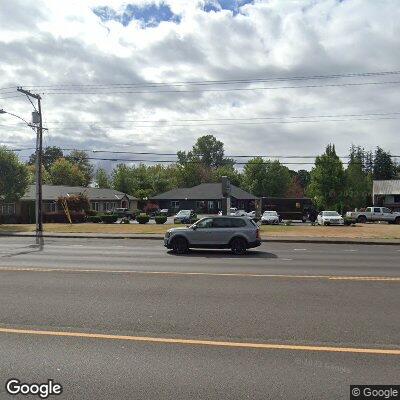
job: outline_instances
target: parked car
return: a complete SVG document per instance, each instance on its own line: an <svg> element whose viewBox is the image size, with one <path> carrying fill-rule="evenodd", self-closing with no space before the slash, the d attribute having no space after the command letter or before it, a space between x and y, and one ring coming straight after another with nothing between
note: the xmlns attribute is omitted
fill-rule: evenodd
<svg viewBox="0 0 400 400"><path fill-rule="evenodd" d="M247 212L244 210L237 210L233 213L230 214L233 216L247 216Z"/></svg>
<svg viewBox="0 0 400 400"><path fill-rule="evenodd" d="M233 207L231 207L229 211L229 215L236 215L234 214L238 211L237 208Z"/></svg>
<svg viewBox="0 0 400 400"><path fill-rule="evenodd" d="M256 217L256 213L255 211L251 211L251 212L246 213L246 216L253 219Z"/></svg>
<svg viewBox="0 0 400 400"><path fill-rule="evenodd" d="M234 254L244 254L250 248L258 247L261 243L259 229L256 223L247 217L217 216L203 218L189 227L181 228L172 228L167 231L164 238L164 246L179 254L185 253L191 248L230 248Z"/></svg>
<svg viewBox="0 0 400 400"><path fill-rule="evenodd" d="M167 209L160 209L159 212L160 215L163 215L168 216L169 212L169 210Z"/></svg>
<svg viewBox="0 0 400 400"><path fill-rule="evenodd" d="M126 208L115 208L113 212L114 215L115 213L118 217L119 218L126 218L130 220L134 218L134 216L133 212Z"/></svg>
<svg viewBox="0 0 400 400"><path fill-rule="evenodd" d="M388 208L384 207L368 207L364 211L348 212L346 213L346 217L356 222L361 223L380 221L386 221L393 224L393 223L400 224L400 212L394 212Z"/></svg>
<svg viewBox="0 0 400 400"><path fill-rule="evenodd" d="M193 210L180 210L174 217L174 223L178 223L187 224L193 223L197 218L197 216Z"/></svg>
<svg viewBox="0 0 400 400"><path fill-rule="evenodd" d="M276 224L276 226L280 222L278 213L275 211L265 211L262 216L261 219L261 223L264 224Z"/></svg>
<svg viewBox="0 0 400 400"><path fill-rule="evenodd" d="M344 218L336 211L323 211L319 213L317 217L317 221L318 225L344 225Z"/></svg>

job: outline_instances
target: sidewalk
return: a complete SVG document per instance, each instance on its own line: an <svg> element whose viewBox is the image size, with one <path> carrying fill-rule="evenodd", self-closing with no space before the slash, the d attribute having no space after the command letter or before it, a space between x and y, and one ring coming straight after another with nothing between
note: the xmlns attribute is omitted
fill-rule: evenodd
<svg viewBox="0 0 400 400"><path fill-rule="evenodd" d="M327 237L319 238L300 236L283 237L262 235L262 242L293 243L310 243L333 244L353 244L376 245L396 245L400 246L400 239L383 239L351 238L347 238ZM157 234L110 234L88 233L45 233L42 237L49 238L87 238L92 239L96 238L101 239L133 239L162 240L165 235ZM10 232L1 232L0 237L35 237L35 233L29 232L20 232L16 233Z"/></svg>

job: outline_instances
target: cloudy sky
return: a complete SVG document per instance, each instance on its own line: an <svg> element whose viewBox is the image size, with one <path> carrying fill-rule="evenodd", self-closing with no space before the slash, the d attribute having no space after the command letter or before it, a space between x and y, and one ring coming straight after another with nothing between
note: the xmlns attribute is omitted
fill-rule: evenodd
<svg viewBox="0 0 400 400"><path fill-rule="evenodd" d="M49 0L0 0L0 108L28 119L33 108L25 96L16 92L16 86L22 86L42 95L45 126L45 145L58 145L68 148L167 153L190 148L198 136L211 133L224 142L227 155L259 154L264 155L312 155L321 153L327 143L334 142L340 154L345 154L352 143L371 149L379 145L395 154L400 154L399 128L400 108L400 9L398 0L133 0L83 0L66 2ZM0 142L14 148L34 146L34 133L10 116L0 115ZM98 157L123 157L100 152Z"/></svg>

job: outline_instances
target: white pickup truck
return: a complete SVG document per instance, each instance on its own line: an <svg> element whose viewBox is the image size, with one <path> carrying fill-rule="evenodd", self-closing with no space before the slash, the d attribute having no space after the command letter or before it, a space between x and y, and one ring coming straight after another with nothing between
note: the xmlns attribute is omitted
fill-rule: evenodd
<svg viewBox="0 0 400 400"><path fill-rule="evenodd" d="M363 211L347 212L346 217L355 221L355 222L362 223L380 221L386 221L392 224L400 224L400 212L392 212L389 208L383 207L368 207Z"/></svg>

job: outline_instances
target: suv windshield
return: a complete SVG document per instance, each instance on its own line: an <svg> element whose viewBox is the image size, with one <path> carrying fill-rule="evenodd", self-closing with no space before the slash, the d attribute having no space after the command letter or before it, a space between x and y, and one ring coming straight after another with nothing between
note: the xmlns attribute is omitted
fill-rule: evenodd
<svg viewBox="0 0 400 400"><path fill-rule="evenodd" d="M177 216L189 216L190 214L190 210L182 210L178 212Z"/></svg>
<svg viewBox="0 0 400 400"><path fill-rule="evenodd" d="M276 216L277 214L277 212L275 211L265 211L263 215L266 216Z"/></svg>

